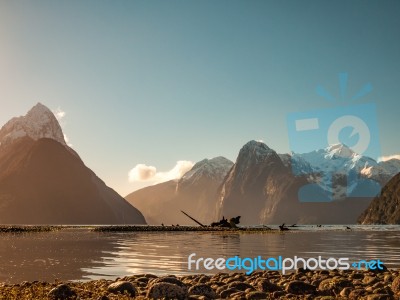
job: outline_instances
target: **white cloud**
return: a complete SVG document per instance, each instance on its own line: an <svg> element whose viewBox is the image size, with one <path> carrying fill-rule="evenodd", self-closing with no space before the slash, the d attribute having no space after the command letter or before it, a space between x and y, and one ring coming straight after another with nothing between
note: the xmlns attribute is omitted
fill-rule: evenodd
<svg viewBox="0 0 400 300"><path fill-rule="evenodd" d="M67 113L59 108L58 108L52 112L54 113L54 114L58 121L61 121L65 116L66 114Z"/></svg>
<svg viewBox="0 0 400 300"><path fill-rule="evenodd" d="M177 161L176 165L170 170L165 172L157 172L156 167L152 166L148 166L144 164L138 164L128 172L129 182L148 182L159 183L180 178L193 167L194 163L190 161Z"/></svg>
<svg viewBox="0 0 400 300"><path fill-rule="evenodd" d="M66 117L66 112L64 111L59 107L57 109L53 110L53 113L58 121L60 125L64 132L65 126L66 128L66 123L64 119L65 115ZM67 145L72 148L73 146L70 142L69 144L69 139L65 133L64 134L64 139Z"/></svg>
<svg viewBox="0 0 400 300"><path fill-rule="evenodd" d="M379 161L387 161L392 159L396 159L400 160L400 154L396 154L398 155L392 155L379 157L378 160Z"/></svg>
<svg viewBox="0 0 400 300"><path fill-rule="evenodd" d="M137 164L134 168L130 170L128 175L129 177L129 181L133 182L138 181L147 181L153 179L156 174L156 168L152 166L148 166L144 164Z"/></svg>

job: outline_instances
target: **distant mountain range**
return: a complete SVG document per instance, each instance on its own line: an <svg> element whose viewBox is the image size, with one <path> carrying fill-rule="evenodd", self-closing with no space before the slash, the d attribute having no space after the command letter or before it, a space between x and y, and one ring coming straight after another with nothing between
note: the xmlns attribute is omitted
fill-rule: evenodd
<svg viewBox="0 0 400 300"><path fill-rule="evenodd" d="M84 164L77 153L65 143L64 136L59 124L53 113L45 106L39 103L24 116L11 119L0 130L0 224L121 224L126 223L145 224L146 222L142 214L102 181L88 168Z"/></svg>
<svg viewBox="0 0 400 300"><path fill-rule="evenodd" d="M234 163L222 156L197 162L182 178L147 187L129 194L125 200L96 176L83 162L75 151L66 144L62 130L53 113L39 102L25 116L13 118L0 129L0 224L145 224L147 219L148 224L194 224L180 210L186 212L205 225L224 217L228 218L240 215L242 224L278 224L282 223L327 224L374 223L399 223L400 208L399 202L400 194L400 161L395 159L379 163L372 159L355 153L347 146L339 144L308 153L279 154L262 142L250 141L241 148ZM382 195L378 195L383 185Z"/></svg>
<svg viewBox="0 0 400 300"><path fill-rule="evenodd" d="M370 158L356 154L347 146L339 144L305 154L278 154L262 142L250 141L240 150L235 163L224 163L219 172L208 172L206 177L202 172L197 172L198 166L206 161L200 162L179 181L172 181L152 186L132 193L125 198L142 211L150 223L159 224L192 223L179 210L186 210L194 217L207 224L220 218L241 215L242 224L314 223L323 224L347 224L356 223L357 219L379 192L382 186L400 170L400 161L394 160L379 163ZM207 161L209 165L219 166L222 158ZM313 187L306 193L300 193L307 187ZM184 182L194 176L196 185L192 181Z"/></svg>
<svg viewBox="0 0 400 300"><path fill-rule="evenodd" d="M205 159L197 163L179 180L173 180L152 186L133 192L125 197L129 202L140 210L145 216L149 224L159 224L163 223L166 225L175 224L192 224L192 221L182 214L181 210L196 217L197 219L205 224L209 224L217 217L216 212L216 203L217 193L223 180L233 164L231 161L223 157L218 157L211 159Z"/></svg>

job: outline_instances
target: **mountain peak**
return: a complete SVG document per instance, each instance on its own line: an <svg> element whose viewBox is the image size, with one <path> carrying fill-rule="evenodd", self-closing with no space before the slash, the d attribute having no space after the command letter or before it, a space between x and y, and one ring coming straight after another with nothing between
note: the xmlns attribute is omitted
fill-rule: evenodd
<svg viewBox="0 0 400 300"><path fill-rule="evenodd" d="M352 150L345 144L337 143L339 144L333 144L329 146L325 149L327 153L329 153L332 155L340 156L342 157L346 157L350 158L355 156L357 154Z"/></svg>
<svg viewBox="0 0 400 300"><path fill-rule="evenodd" d="M34 140L37 140L41 138L49 138L57 141L64 145L66 145L63 132L56 118L50 109L41 103L39 102L29 110L25 116L15 117L6 123L0 130L0 145L7 145L20 138L28 137Z"/></svg>
<svg viewBox="0 0 400 300"><path fill-rule="evenodd" d="M264 160L272 155L277 156L276 152L272 149L270 148L264 143L260 141L250 140L252 141L247 142L241 149L239 153L238 159L244 159L255 158L256 161L264 161Z"/></svg>
<svg viewBox="0 0 400 300"><path fill-rule="evenodd" d="M198 162L193 166L191 170L186 173L181 179L181 183L184 182L194 182L204 177L219 181L222 181L234 163L224 157L220 156L210 159L204 159Z"/></svg>
<svg viewBox="0 0 400 300"><path fill-rule="evenodd" d="M252 140L248 142L241 148L244 149L251 149L258 148L266 150L271 150L265 143L261 141Z"/></svg>
<svg viewBox="0 0 400 300"><path fill-rule="evenodd" d="M48 114L48 113L52 114L51 110L48 107L44 105L40 102L39 102L31 108L28 112L27 115L32 114Z"/></svg>

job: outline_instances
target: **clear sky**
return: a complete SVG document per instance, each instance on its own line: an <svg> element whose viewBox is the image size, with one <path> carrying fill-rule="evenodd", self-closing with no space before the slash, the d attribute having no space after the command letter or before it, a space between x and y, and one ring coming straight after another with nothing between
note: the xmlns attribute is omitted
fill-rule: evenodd
<svg viewBox="0 0 400 300"><path fill-rule="evenodd" d="M358 102L376 102L382 155L400 154L400 140L398 136L400 104L399 100L400 72L400 1L342 0L336 1L312 0L259 1L213 0L185 1L181 0L111 1L94 0L78 1L22 1L0 0L0 125L14 116L22 115L39 100L53 110L59 109L66 113L61 123L69 141L88 166L109 185L124 195L148 183L128 182L128 172L138 164L154 166L161 177L180 161L195 161L222 155L234 161L241 146L251 139L261 139L278 152L289 152L289 146L286 119L287 113L327 108L333 105L315 93L316 85L322 85L333 95L339 95L338 72L349 73L348 92L353 94L370 81L374 90Z"/></svg>

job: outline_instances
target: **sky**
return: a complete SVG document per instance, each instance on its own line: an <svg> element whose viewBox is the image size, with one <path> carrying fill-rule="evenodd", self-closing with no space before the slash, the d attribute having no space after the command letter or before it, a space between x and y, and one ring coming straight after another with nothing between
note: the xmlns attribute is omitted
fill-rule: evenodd
<svg viewBox="0 0 400 300"><path fill-rule="evenodd" d="M347 104L375 103L381 156L400 154L400 140L398 136L400 104L399 97L400 69L400 2L395 0L374 1L368 0L306 0L264 1L212 0L193 1L173 0L150 0L22 1L1 0L0 8L0 125L5 124L10 118L24 114L39 101L59 114L65 135L88 167L123 196L141 187L170 178L178 177L196 161L222 155L234 161L241 147L250 140L261 140L281 154L291 151L287 122L288 114L324 110ZM340 99L339 73L348 73L347 96ZM356 94L367 82L373 86L371 93L351 102L349 97ZM320 85L336 100L328 101L315 91Z"/></svg>

